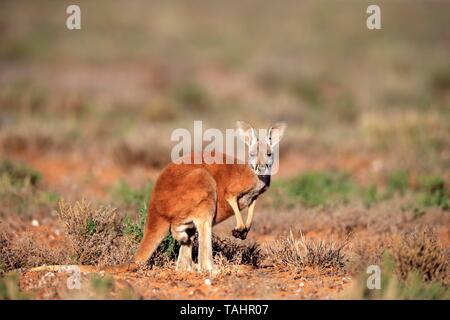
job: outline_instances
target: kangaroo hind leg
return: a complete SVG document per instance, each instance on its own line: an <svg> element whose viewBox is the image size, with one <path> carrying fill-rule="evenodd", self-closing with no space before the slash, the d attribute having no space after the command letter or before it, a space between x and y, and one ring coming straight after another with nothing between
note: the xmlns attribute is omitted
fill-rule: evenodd
<svg viewBox="0 0 450 320"><path fill-rule="evenodd" d="M198 255L199 271L213 271L214 266L213 263L212 240L212 220L198 220L196 224L198 232L198 238L199 244Z"/></svg>

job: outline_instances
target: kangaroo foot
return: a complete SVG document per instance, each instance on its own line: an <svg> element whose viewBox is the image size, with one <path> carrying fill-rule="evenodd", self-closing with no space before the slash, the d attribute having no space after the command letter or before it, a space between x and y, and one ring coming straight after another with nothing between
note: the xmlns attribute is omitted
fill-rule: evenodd
<svg viewBox="0 0 450 320"><path fill-rule="evenodd" d="M247 236L249 230L245 227L241 229L236 229L236 228L232 230L232 235L236 238L243 240L245 240Z"/></svg>

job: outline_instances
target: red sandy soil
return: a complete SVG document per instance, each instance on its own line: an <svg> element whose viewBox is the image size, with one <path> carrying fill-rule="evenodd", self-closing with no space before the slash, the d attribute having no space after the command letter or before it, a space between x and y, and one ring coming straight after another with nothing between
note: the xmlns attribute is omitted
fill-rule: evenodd
<svg viewBox="0 0 450 320"><path fill-rule="evenodd" d="M343 289L349 286L352 280L351 275L336 275L330 270L325 274L313 269L307 269L297 273L272 266L266 266L256 269L248 266L234 265L220 268L220 272L215 276L195 273L176 273L173 269L157 269L112 275L114 282L113 287L100 298L119 298L130 297L134 298L155 299L327 299L339 298ZM15 155L13 159L27 162L42 173L44 184L52 190L63 190L66 194L75 188L86 198L105 199L109 188L120 179L131 180L135 177L153 179L157 178L158 170L141 168L124 168L98 155L63 154L59 153L51 154L28 153ZM50 272L25 272L20 279L21 288L33 292L38 299L84 298L92 294L83 290L89 287L89 275L82 275L82 290L67 290L66 286L67 274ZM346 155L335 158L332 164L288 153L282 160L280 176L285 177L305 169L315 170L330 168L330 165L361 175L371 172L374 163L368 158ZM36 227L30 227L31 231L52 246L64 245L59 232L60 228L55 217ZM270 241L275 239L276 235L261 235L255 234L251 237L264 247ZM330 236L325 229L320 232L310 232L305 235L309 238L319 239ZM450 244L450 231L443 228L438 234L446 245ZM360 239L368 235L363 229L356 235ZM207 278L211 283L204 283Z"/></svg>

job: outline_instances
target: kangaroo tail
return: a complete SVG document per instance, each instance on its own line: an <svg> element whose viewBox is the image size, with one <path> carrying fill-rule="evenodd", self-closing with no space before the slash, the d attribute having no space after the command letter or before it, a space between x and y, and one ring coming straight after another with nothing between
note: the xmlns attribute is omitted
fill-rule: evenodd
<svg viewBox="0 0 450 320"><path fill-rule="evenodd" d="M166 235L169 233L170 223L158 214L152 202L150 202L147 220L145 229L144 236L136 253L132 263L133 267L135 267L147 262L153 253L157 248Z"/></svg>
<svg viewBox="0 0 450 320"><path fill-rule="evenodd" d="M134 271L138 269L138 266L136 266L132 263L128 264L113 266L106 266L82 265L57 265L41 266L32 268L27 271L30 272L43 272L41 271L55 272L75 270L85 273L105 272L112 273L121 272Z"/></svg>

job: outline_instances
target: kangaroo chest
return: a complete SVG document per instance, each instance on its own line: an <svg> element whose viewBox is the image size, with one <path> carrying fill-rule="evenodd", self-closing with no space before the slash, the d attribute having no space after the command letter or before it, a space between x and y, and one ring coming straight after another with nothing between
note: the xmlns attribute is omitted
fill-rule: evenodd
<svg viewBox="0 0 450 320"><path fill-rule="evenodd" d="M256 184L249 190L241 194L238 198L238 203L239 209L243 209L248 207L251 203L254 200L261 194L265 192L268 188L270 185L270 175L266 175L268 176L258 176L258 178Z"/></svg>

